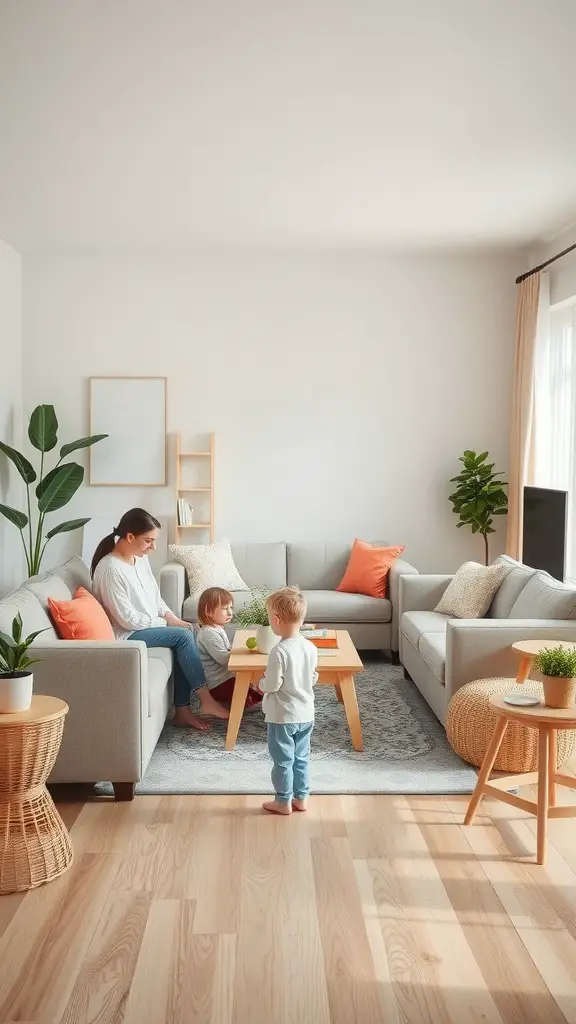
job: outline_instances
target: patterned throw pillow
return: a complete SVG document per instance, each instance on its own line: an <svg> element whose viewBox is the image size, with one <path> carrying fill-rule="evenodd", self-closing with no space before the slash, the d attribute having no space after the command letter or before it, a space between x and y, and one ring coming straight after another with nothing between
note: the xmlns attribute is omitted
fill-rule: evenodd
<svg viewBox="0 0 576 1024"><path fill-rule="evenodd" d="M171 556L185 567L188 579L190 593L191 597L197 600L205 589L215 586L231 591L246 591L250 589L241 577L234 563L229 540L222 540L211 544L182 546L170 545L169 550Z"/></svg>
<svg viewBox="0 0 576 1024"><path fill-rule="evenodd" d="M473 562L467 562L459 568L434 611L457 618L471 619L484 617L489 608L495 594L509 570L508 566L504 564L494 564L486 566Z"/></svg>

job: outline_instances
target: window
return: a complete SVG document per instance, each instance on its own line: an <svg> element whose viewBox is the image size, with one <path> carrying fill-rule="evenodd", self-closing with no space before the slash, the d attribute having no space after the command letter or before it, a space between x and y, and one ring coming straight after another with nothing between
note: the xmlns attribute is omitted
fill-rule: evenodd
<svg viewBox="0 0 576 1024"><path fill-rule="evenodd" d="M576 365L576 295L573 300L550 307L547 328L540 333L536 354L535 377L535 463L534 484L538 486L568 490L568 518L566 576L576 580Z"/></svg>

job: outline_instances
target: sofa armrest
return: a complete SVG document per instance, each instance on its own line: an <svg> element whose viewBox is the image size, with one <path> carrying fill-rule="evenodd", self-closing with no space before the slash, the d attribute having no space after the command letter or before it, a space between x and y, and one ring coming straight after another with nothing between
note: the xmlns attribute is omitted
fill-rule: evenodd
<svg viewBox="0 0 576 1024"><path fill-rule="evenodd" d="M400 618L406 611L433 611L439 602L452 579L453 575L443 575L420 574L416 575L400 576L400 589L399 612Z"/></svg>
<svg viewBox="0 0 576 1024"><path fill-rule="evenodd" d="M183 606L187 591L186 571L183 565L177 562L169 562L162 567L160 571L160 591L163 599L177 617L182 617Z"/></svg>
<svg viewBox="0 0 576 1024"><path fill-rule="evenodd" d="M148 714L148 658L145 644L138 641L59 641L48 643L35 643L31 649L33 657L40 659L33 667L35 693L59 697L69 705L61 747L50 782L136 782L141 778L144 768L142 761L142 733Z"/></svg>
<svg viewBox="0 0 576 1024"><path fill-rule="evenodd" d="M391 632L391 650L396 653L399 648L400 595L400 581L403 576L412 575L418 575L418 571L415 567L405 560L398 558L393 561L389 571L389 596L392 607Z"/></svg>
<svg viewBox="0 0 576 1024"><path fill-rule="evenodd" d="M445 678L447 700L463 685L475 679L498 677L516 677L519 665L519 657L512 649L512 643L523 640L567 640L576 642L576 620L510 619L457 619L448 621Z"/></svg>

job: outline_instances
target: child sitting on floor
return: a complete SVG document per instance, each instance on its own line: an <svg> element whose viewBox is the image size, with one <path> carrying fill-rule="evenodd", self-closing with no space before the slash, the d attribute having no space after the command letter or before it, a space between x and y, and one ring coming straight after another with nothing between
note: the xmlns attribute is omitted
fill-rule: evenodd
<svg viewBox="0 0 576 1024"><path fill-rule="evenodd" d="M198 621L200 625L196 638L198 650L205 674L207 685L213 698L229 707L234 692L235 674L229 671L228 667L231 645L224 628L233 618L233 598L230 592L219 587L210 587L201 594L198 604ZM262 700L262 694L251 688L248 693L245 706L246 710L258 707Z"/></svg>

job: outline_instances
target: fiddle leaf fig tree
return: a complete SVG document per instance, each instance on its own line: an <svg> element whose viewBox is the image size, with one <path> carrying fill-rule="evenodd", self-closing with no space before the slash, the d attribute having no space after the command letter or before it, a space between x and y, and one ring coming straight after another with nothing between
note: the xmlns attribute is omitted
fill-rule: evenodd
<svg viewBox="0 0 576 1024"><path fill-rule="evenodd" d="M453 507L453 512L460 517L456 528L469 527L473 534L479 534L484 538L485 552L485 565L489 564L489 551L488 536L495 532L493 525L494 516L506 515L508 511L507 483L499 478L504 474L494 471L494 463L488 463L489 452L478 454L471 450L466 450L459 460L462 464L461 472L456 477L451 478L450 482L458 485L449 498Z"/></svg>
<svg viewBox="0 0 576 1024"><path fill-rule="evenodd" d="M15 449L0 441L0 450L14 465L26 485L26 512L0 504L0 513L18 529L24 549L29 577L39 572L46 545L54 535L79 529L89 522L88 518L65 521L45 531L47 516L68 504L82 483L84 476L84 468L76 462L62 461L73 452L88 447L109 436L104 434L85 437L61 446L58 461L49 471L45 470L45 456L56 448L58 441L58 422L53 405L40 405L31 414L28 430L28 438L33 448L40 453L39 467L37 471L26 457ZM31 507L36 498L34 513Z"/></svg>

